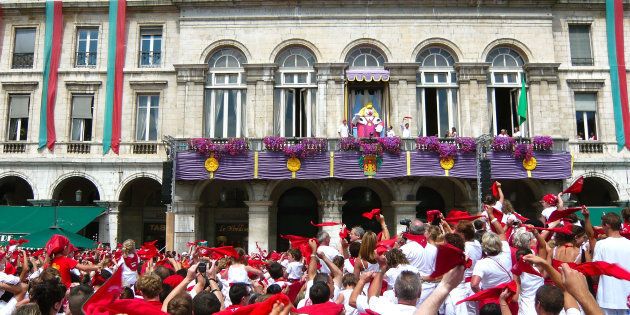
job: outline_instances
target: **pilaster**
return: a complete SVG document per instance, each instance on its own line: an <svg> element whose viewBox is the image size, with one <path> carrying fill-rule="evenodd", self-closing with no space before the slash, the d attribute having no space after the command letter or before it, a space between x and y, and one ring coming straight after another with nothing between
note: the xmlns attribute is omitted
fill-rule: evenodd
<svg viewBox="0 0 630 315"><path fill-rule="evenodd" d="M389 82L391 97L389 125L393 126L396 133L400 135L401 130L399 126L405 116L417 117L418 107L416 95L416 83L419 64L415 63L385 63L384 68L390 71L390 77ZM417 135L420 127L411 122L410 127L411 135Z"/></svg>
<svg viewBox="0 0 630 315"><path fill-rule="evenodd" d="M206 81L206 77L208 68L208 64L180 64L174 66L176 72L177 92L177 103L176 108L180 109L179 113L184 117L175 117L171 120L173 124L177 126L177 135L188 137L198 137L203 134L203 117L204 95L204 85Z"/></svg>
<svg viewBox="0 0 630 315"><path fill-rule="evenodd" d="M178 201L173 204L174 236L174 250L179 252L184 251L187 249L186 243L195 240L199 222L198 217L198 201Z"/></svg>
<svg viewBox="0 0 630 315"><path fill-rule="evenodd" d="M410 219L412 220L416 218L416 207L419 203L419 201L391 201L391 205L394 209L394 213L396 229L395 232L397 234L404 232L406 229L406 227L398 223L404 219Z"/></svg>
<svg viewBox="0 0 630 315"><path fill-rule="evenodd" d="M247 128L245 132L245 136L252 137L261 137L273 134L274 119L273 115L274 87L274 75L278 65L271 63L265 64L244 64L245 74L245 80L247 87L247 99L245 120Z"/></svg>
<svg viewBox="0 0 630 315"><path fill-rule="evenodd" d="M99 217L99 241L105 243L109 243L113 249L119 241L119 222L119 207L122 203L119 201L94 201L100 207L106 208L106 214Z"/></svg>
<svg viewBox="0 0 630 315"><path fill-rule="evenodd" d="M344 116L343 112L345 95L345 70L347 67L347 63L315 63L314 66L316 73L316 80L318 89L317 93L317 121L316 136L325 137L337 137L337 128Z"/></svg>
<svg viewBox="0 0 630 315"><path fill-rule="evenodd" d="M534 135L542 133L553 136L561 136L562 133L560 129L562 125L561 117L568 117L568 112L562 113L558 100L558 71L559 63L528 63L523 66L524 71L526 72L527 84L529 88L528 94L529 100L528 105L529 135ZM549 115L549 113L558 113L558 115Z"/></svg>
<svg viewBox="0 0 630 315"><path fill-rule="evenodd" d="M458 78L460 101L459 107L460 119L460 135L476 137L487 132L490 128L490 115L489 104L487 89L487 79L490 63L459 63L454 65Z"/></svg>
<svg viewBox="0 0 630 315"><path fill-rule="evenodd" d="M249 207L248 214L248 253L258 252L256 241L258 245L262 250L269 251L269 243L270 207L274 202L266 200L268 201L245 201L245 204Z"/></svg>
<svg viewBox="0 0 630 315"><path fill-rule="evenodd" d="M342 222L342 208L346 201L338 200L323 200L318 202L321 210L321 222L329 221L336 222ZM336 244L339 244L339 232L340 226L326 226L322 227L322 231L326 232L330 235L331 239L331 246L336 246Z"/></svg>

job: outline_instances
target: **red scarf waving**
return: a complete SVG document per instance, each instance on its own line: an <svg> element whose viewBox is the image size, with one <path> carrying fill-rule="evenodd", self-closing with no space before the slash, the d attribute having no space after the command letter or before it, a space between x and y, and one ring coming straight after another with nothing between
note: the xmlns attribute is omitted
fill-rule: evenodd
<svg viewBox="0 0 630 315"><path fill-rule="evenodd" d="M126 267L132 271L137 271L138 269L139 261L139 257L135 254L137 253L133 253L129 255L124 255L123 259L126 266Z"/></svg>
<svg viewBox="0 0 630 315"><path fill-rule="evenodd" d="M427 240L425 236L423 235L417 235L406 232L404 232L403 235L407 240L416 242L422 246L423 248L426 247L427 243Z"/></svg>

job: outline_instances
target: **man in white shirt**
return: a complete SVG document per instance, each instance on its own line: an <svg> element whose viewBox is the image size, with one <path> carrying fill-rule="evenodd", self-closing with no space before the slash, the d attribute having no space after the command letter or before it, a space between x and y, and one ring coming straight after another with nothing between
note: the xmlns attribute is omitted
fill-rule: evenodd
<svg viewBox="0 0 630 315"><path fill-rule="evenodd" d="M338 250L330 246L330 241L331 239L328 233L324 231L320 231L317 235L317 239L319 246L317 249L317 253L322 253L331 261L337 256L341 256ZM323 273L330 274L330 270L323 261L320 261L321 267L319 271Z"/></svg>
<svg viewBox="0 0 630 315"><path fill-rule="evenodd" d="M520 131L519 127L514 127L514 130L512 136L514 138L522 137L522 135Z"/></svg>
<svg viewBox="0 0 630 315"><path fill-rule="evenodd" d="M390 126L386 134L387 137L395 137L395 132L393 130L393 126Z"/></svg>
<svg viewBox="0 0 630 315"><path fill-rule="evenodd" d="M349 128L347 124L347 120L343 118L342 122L338 128L338 134L340 138L344 138L349 136Z"/></svg>
<svg viewBox="0 0 630 315"><path fill-rule="evenodd" d="M617 264L625 270L630 270L630 241L620 235L621 223L623 222L618 214L610 212L602 216L602 225L607 236L607 238L596 243L594 250L593 261L602 261ZM627 302L630 294L630 282L607 276L600 276L597 294L597 302L606 315L627 314L629 309Z"/></svg>
<svg viewBox="0 0 630 315"><path fill-rule="evenodd" d="M411 136L409 124L408 122L405 122L403 126L401 123L401 130L402 138L410 138Z"/></svg>
<svg viewBox="0 0 630 315"><path fill-rule="evenodd" d="M419 273L422 278L429 277L435 270L435 262L437 254L437 249L434 245L427 243L424 247L415 241L408 240L405 245L399 247L408 260L410 264L418 269ZM422 221L415 219L410 223L409 230L410 234L426 237L425 233L427 232L426 225ZM429 296L436 286L438 282L432 282L426 281L422 283L422 292L418 302L421 303L425 298Z"/></svg>
<svg viewBox="0 0 630 315"><path fill-rule="evenodd" d="M381 266L381 272L364 272L361 276L351 295L349 304L357 309L361 313L365 313L367 309L380 314L413 314L416 309L417 302L421 291L421 280L418 274L411 271L402 271L396 280L394 287L394 292L397 302L393 302L390 298L379 296L384 273L388 268L385 266ZM368 296L360 295L366 283L371 282L368 292Z"/></svg>

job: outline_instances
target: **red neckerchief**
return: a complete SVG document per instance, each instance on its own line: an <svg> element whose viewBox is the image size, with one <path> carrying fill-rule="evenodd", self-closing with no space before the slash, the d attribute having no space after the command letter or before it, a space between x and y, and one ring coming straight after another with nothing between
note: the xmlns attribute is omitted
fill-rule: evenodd
<svg viewBox="0 0 630 315"><path fill-rule="evenodd" d="M131 270L133 271L137 271L138 269L138 256L134 253L130 255L126 255L123 257L125 265Z"/></svg>
<svg viewBox="0 0 630 315"><path fill-rule="evenodd" d="M425 236L423 235L417 235L404 232L403 235L407 240L416 242L424 248L427 244L427 240Z"/></svg>

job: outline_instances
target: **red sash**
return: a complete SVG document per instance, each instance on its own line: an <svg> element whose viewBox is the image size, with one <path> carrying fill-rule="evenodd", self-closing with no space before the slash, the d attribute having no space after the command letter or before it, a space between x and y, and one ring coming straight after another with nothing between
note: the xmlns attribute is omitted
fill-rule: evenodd
<svg viewBox="0 0 630 315"><path fill-rule="evenodd" d="M133 271L137 271L138 269L139 259L138 261L138 257L135 253L130 255L126 255L122 258L124 259L124 263L129 269Z"/></svg>

